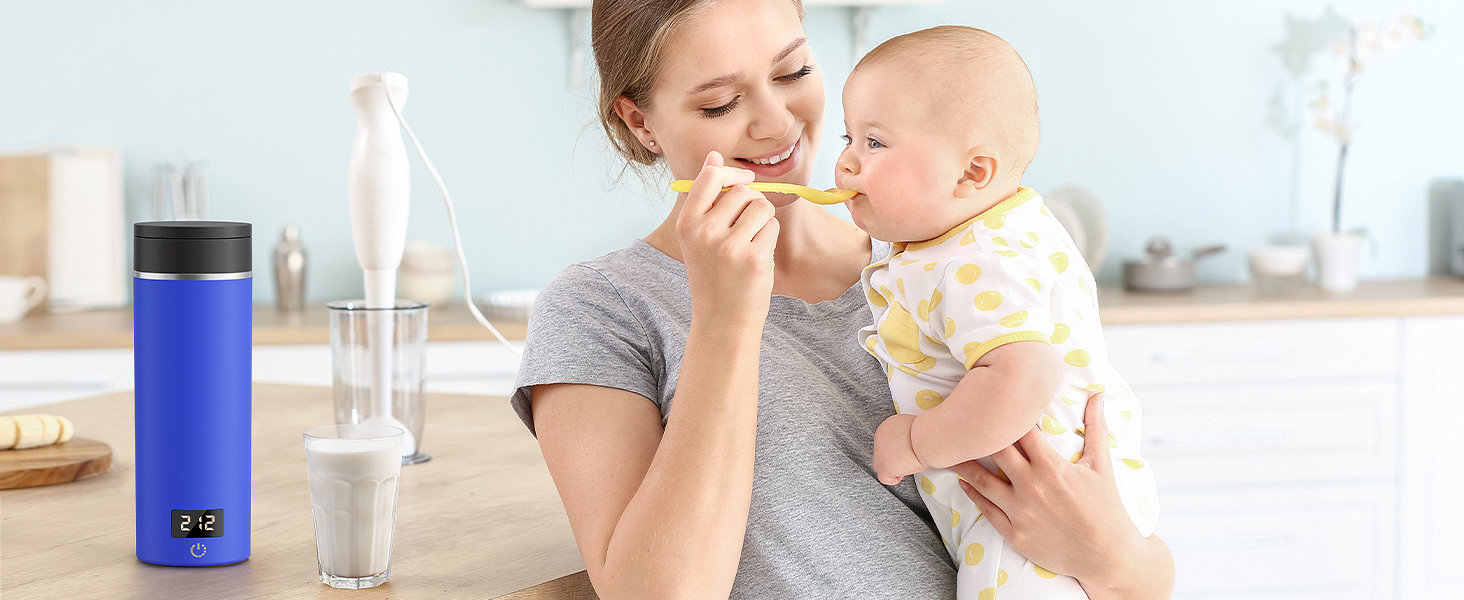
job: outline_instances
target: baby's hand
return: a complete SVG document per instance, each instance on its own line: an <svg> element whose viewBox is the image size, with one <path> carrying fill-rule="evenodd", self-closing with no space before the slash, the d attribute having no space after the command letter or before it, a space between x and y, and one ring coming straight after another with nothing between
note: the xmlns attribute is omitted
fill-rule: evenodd
<svg viewBox="0 0 1464 600"><path fill-rule="evenodd" d="M914 474L926 469L915 454L911 443L910 434L914 416L897 414L886 419L877 429L874 442L873 465L880 482L886 485L897 485L905 476Z"/></svg>

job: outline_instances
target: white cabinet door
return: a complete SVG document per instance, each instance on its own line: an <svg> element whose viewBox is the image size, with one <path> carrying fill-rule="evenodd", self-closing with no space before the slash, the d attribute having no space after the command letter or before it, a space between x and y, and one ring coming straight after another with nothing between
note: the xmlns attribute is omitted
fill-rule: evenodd
<svg viewBox="0 0 1464 600"><path fill-rule="evenodd" d="M1401 597L1410 600L1457 599L1464 595L1464 519L1464 421L1464 323L1464 317L1444 317L1405 318L1404 335L1401 486L1401 551L1400 560Z"/></svg>
<svg viewBox="0 0 1464 600"><path fill-rule="evenodd" d="M1170 546L1176 566L1175 600L1199 599L1296 600L1383 600L1394 597L1394 488L1390 482L1363 482L1347 484L1307 486L1233 486L1181 492L1161 492L1162 516L1156 534Z"/></svg>

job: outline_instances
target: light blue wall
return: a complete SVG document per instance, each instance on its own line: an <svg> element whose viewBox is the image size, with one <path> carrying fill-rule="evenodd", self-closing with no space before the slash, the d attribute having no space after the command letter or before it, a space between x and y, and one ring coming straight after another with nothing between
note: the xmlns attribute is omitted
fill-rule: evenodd
<svg viewBox="0 0 1464 600"><path fill-rule="evenodd" d="M344 175L354 125L345 92L351 76L384 68L409 75L412 94L405 113L453 191L477 290L542 285L565 265L621 247L659 222L669 204L630 178L611 189L615 169L594 119L590 90L568 87L569 21L564 12L528 9L510 0L260 0L245 2L0 0L0 151L56 142L118 145L126 152L128 220L146 219L153 163L184 158L208 160L214 218L250 221L256 225L256 266L261 275L278 232L286 223L298 223L311 257L310 296L315 302L361 295L345 206ZM1208 280L1244 280L1243 250L1286 226L1290 147L1264 126L1266 101L1284 75L1269 46L1282 38L1284 14L1318 15L1323 2L1022 1L949 0L938 5L876 9L871 27L872 41L944 22L976 25L1003 35L1023 54L1036 77L1043 117L1043 145L1027 179L1039 191L1070 183L1087 187L1103 200L1111 219L1112 251L1102 279L1115 280L1118 259L1135 256L1148 235L1166 232L1183 248L1221 240L1235 249L1201 271ZM1388 56L1360 81L1356 99L1357 132L1347 187L1346 226L1367 226L1380 241L1378 257L1362 263L1364 277L1411 277L1425 273L1426 189L1432 179L1464 173L1464 2L1338 2L1342 13L1389 17L1407 9L1438 25L1435 39ZM829 85L828 149L838 145L838 91L851 65L847 11L812 8L805 25ZM1304 132L1303 227L1326 228L1334 147L1319 133ZM410 237L450 243L445 215L430 178L415 164ZM830 185L834 152L818 159L814 184ZM274 298L269 276L256 278L257 300Z"/></svg>

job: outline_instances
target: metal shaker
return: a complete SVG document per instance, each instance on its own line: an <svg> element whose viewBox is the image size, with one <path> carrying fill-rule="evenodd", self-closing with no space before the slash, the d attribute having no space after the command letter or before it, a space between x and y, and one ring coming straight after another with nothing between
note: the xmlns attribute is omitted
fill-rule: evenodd
<svg viewBox="0 0 1464 600"><path fill-rule="evenodd" d="M288 312L297 312L303 310L305 297L304 284L306 261L306 254L299 238L298 228L294 225L289 225L284 228L281 239L275 247L273 261L278 310Z"/></svg>

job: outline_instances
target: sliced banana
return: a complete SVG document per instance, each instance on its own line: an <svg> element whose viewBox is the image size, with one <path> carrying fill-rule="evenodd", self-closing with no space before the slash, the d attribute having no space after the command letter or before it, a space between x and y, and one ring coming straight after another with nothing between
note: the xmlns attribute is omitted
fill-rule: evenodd
<svg viewBox="0 0 1464 600"><path fill-rule="evenodd" d="M0 418L0 450L5 450L13 448L18 440L18 430L13 416L4 416Z"/></svg>
<svg viewBox="0 0 1464 600"><path fill-rule="evenodd" d="M51 445L56 443L60 436L61 431L59 421L56 416L48 414L39 414L37 415L42 420L43 430L42 436L39 445Z"/></svg>
<svg viewBox="0 0 1464 600"><path fill-rule="evenodd" d="M41 446L45 430L45 425L39 415L19 415L14 417L18 432L18 439L14 449L26 449Z"/></svg>
<svg viewBox="0 0 1464 600"><path fill-rule="evenodd" d="M13 449L25 449L54 444L63 443L71 439L74 433L74 424L64 417L58 415L42 414L32 414L0 417L0 450Z"/></svg>

